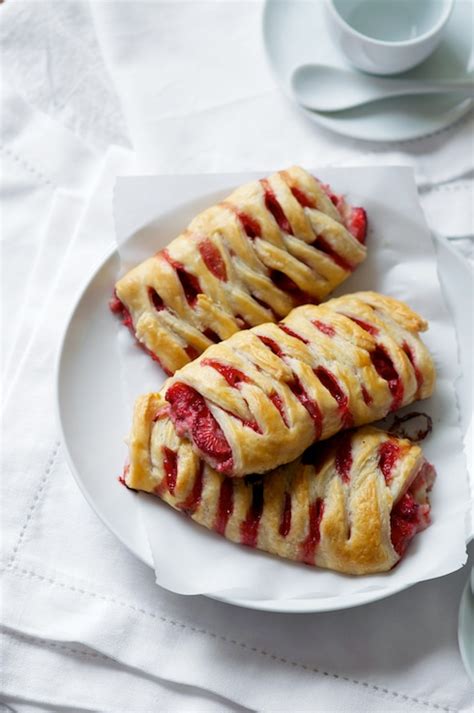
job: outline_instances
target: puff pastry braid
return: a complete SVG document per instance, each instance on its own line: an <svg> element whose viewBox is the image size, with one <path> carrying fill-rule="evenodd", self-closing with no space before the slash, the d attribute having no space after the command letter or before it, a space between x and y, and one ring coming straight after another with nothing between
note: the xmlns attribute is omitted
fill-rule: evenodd
<svg viewBox="0 0 474 713"><path fill-rule="evenodd" d="M196 357L212 344L220 341L243 329L284 317L294 307L300 304L321 302L365 257L366 214L362 208L352 208L316 179L298 166L254 182L236 189L227 199L198 215L183 233L162 250L133 269L117 282L111 308L133 332L141 344L169 375Z"/></svg>
<svg viewBox="0 0 474 713"><path fill-rule="evenodd" d="M127 487L156 494L174 508L184 512L198 523L223 535L230 540L290 559L351 574L365 574L389 570L400 560L413 536L430 523L430 507L427 495L434 477L434 470L426 461L419 447L370 427L347 431L329 440L311 447L298 459L263 476L251 476L241 479L230 479L213 469L197 456L188 442L178 436L167 414L167 408L160 394L150 394L137 400L130 442L130 464L124 473Z"/></svg>
<svg viewBox="0 0 474 713"><path fill-rule="evenodd" d="M209 348L204 355L184 367L164 384L162 393L170 404L170 415L180 436L188 438L199 455L218 471L230 476L242 476L253 473L262 473L295 459L313 442L328 438L341 430L375 421L390 412L432 393L435 377L432 359L417 333L427 328L426 322L400 301L371 292L361 292L334 299L320 306L308 305L296 308L280 324L267 323L236 334L226 341Z"/></svg>

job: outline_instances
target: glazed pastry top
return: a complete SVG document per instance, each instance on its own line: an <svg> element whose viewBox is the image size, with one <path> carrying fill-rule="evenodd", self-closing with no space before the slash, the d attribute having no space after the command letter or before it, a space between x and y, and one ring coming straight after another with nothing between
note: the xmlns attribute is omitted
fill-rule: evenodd
<svg viewBox="0 0 474 713"><path fill-rule="evenodd" d="M199 214L183 233L162 250L133 269L117 282L111 308L120 315L142 345L170 375L199 355L209 346L229 337L236 332L262 323L278 321L297 305L321 302L365 257L366 216L363 208L353 208L307 172L297 166L240 187L225 200Z"/></svg>
<svg viewBox="0 0 474 713"><path fill-rule="evenodd" d="M232 541L258 548L282 557L351 574L365 574L389 570L400 560L413 536L429 524L430 510L427 494L434 477L434 469L425 461L420 447L371 427L363 427L342 433L325 442L316 444L293 462L275 469L264 475L237 479L226 478L199 458L188 441L179 438L168 415L168 406L159 394L150 394L137 400L130 442L130 463L126 470L125 480L128 487L153 493L175 508L186 513L198 523L225 536Z"/></svg>
<svg viewBox="0 0 474 713"><path fill-rule="evenodd" d="M435 378L433 361L417 333L427 328L425 321L400 301L371 292L361 292L334 299L320 306L308 305L296 308L279 324L268 323L236 334L226 341L212 347L166 382L161 392L170 405L170 414L179 435L189 439L196 453L218 471L230 476L262 473L295 459L314 441L328 438L340 430L372 422L405 405L431 394Z"/></svg>

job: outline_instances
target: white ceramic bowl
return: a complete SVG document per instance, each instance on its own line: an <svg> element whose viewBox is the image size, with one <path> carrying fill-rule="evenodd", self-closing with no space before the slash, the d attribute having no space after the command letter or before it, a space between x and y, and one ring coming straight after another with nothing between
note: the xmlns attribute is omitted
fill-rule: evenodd
<svg viewBox="0 0 474 713"><path fill-rule="evenodd" d="M359 69L375 74L386 75L399 73L408 70L425 60L434 50L441 40L444 28L451 14L454 4L454 0L407 0L397 3L393 0L326 0L326 13L329 29L333 39L352 64Z"/></svg>

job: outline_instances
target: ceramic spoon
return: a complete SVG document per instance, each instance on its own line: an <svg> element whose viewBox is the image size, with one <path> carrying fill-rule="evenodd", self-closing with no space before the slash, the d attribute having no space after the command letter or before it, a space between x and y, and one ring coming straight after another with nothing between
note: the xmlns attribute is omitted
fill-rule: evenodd
<svg viewBox="0 0 474 713"><path fill-rule="evenodd" d="M308 109L324 112L336 112L352 108L381 99L407 95L432 94L450 92L461 92L474 98L474 83L472 79L442 81L434 80L429 81L413 79L388 79L318 64L306 64L297 68L292 74L291 83L294 94L299 103Z"/></svg>

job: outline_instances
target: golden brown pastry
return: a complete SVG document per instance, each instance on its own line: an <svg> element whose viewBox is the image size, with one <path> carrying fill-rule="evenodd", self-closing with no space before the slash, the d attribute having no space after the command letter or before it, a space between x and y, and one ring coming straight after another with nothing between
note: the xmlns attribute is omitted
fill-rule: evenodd
<svg viewBox="0 0 474 713"><path fill-rule="evenodd" d="M179 438L168 415L168 407L159 394L150 394L137 400L130 442L130 463L125 472L125 482L128 487L156 494L171 506L186 513L195 521L235 542L258 548L281 557L350 574L365 574L389 570L401 559L412 537L430 523L430 507L427 495L434 478L434 469L424 458L421 449L405 439L399 439L374 428L366 427L344 432L323 443L315 444L296 460L262 476L251 476L241 479L231 479L215 471L196 455L188 441Z"/></svg>
<svg viewBox="0 0 474 713"><path fill-rule="evenodd" d="M123 323L130 328L142 345L167 373L171 374L199 355L212 344L227 338L239 330L284 317L295 305L320 302L365 259L366 214L362 208L353 208L300 167L293 167L260 181L254 181L235 190L227 199L198 215L183 233L162 250L133 269L117 282L111 310L121 315Z"/></svg>
<svg viewBox="0 0 474 713"><path fill-rule="evenodd" d="M295 309L279 324L268 323L236 334L229 339L209 348L204 355L184 367L165 383L162 393L171 406L170 414L179 435L190 440L195 451L215 469L229 476L242 476L252 473L262 473L295 459L313 442L328 438L343 429L372 422L403 406L432 394L435 377L433 361L417 333L427 328L425 321L400 301L371 292L361 292L334 299L320 306L306 305Z"/></svg>

